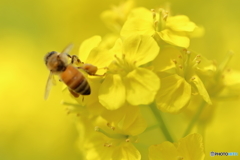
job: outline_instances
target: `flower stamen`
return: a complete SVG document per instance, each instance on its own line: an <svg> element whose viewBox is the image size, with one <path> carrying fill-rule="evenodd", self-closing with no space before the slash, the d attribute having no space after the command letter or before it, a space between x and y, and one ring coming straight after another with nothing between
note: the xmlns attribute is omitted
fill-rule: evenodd
<svg viewBox="0 0 240 160"><path fill-rule="evenodd" d="M102 129L97 126L95 127L95 131L99 132L110 138L117 139L125 139L126 137L126 135L118 134L112 134L108 133Z"/></svg>
<svg viewBox="0 0 240 160"><path fill-rule="evenodd" d="M107 147L112 147L112 143L104 143L104 145L102 146Z"/></svg>

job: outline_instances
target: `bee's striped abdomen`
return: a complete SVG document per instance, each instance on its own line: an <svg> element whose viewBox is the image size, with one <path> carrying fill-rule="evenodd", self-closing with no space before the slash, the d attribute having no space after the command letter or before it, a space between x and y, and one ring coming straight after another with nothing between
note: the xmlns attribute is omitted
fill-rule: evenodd
<svg viewBox="0 0 240 160"><path fill-rule="evenodd" d="M66 67L66 69L61 75L61 77L62 79L69 88L71 90L79 94L84 95L88 95L92 92L91 91L90 87L86 79L81 72L80 72L74 67L70 65Z"/></svg>
<svg viewBox="0 0 240 160"><path fill-rule="evenodd" d="M91 91L90 88L90 87L86 79L84 78L82 82L80 83L79 84L76 88L72 89L77 93L78 93L82 95L89 95Z"/></svg>

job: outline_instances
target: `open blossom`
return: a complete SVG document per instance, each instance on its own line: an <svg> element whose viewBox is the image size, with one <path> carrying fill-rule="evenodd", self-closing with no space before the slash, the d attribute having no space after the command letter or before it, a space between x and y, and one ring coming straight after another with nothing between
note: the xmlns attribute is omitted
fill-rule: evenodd
<svg viewBox="0 0 240 160"><path fill-rule="evenodd" d="M99 36L94 36L90 38L83 41L79 49L79 54L80 60L84 63L91 64L97 67L98 67L97 73L95 73L100 75L104 74L107 71L103 69L103 68L107 67L111 62L112 61L112 57L109 53L108 48L104 44L109 42L103 41L102 42L102 38ZM91 77L90 75L89 77Z"/></svg>
<svg viewBox="0 0 240 160"><path fill-rule="evenodd" d="M119 108L127 102L132 105L148 104L153 101L157 92L160 87L160 81L156 74L152 72L152 71L141 66L153 60L157 55L159 51L159 47L152 37L144 35L133 35L122 41L123 40L119 39L111 51L115 58L115 59L109 67L108 71L99 91L99 100L101 104L105 107L110 110L114 110Z"/></svg>
<svg viewBox="0 0 240 160"><path fill-rule="evenodd" d="M121 31L121 36L126 37L132 34L138 33L139 34L148 35L153 36L153 35L158 37L165 42L170 44L173 45L185 48L188 48L190 41L189 37L195 33L199 28L196 24L190 21L188 17L184 15L170 16L169 16L167 12L162 9L159 9L159 12L155 12L153 9L151 13L151 11L145 8L141 7L133 10L129 16L123 27ZM198 32L198 35L201 35L203 33Z"/></svg>
<svg viewBox="0 0 240 160"><path fill-rule="evenodd" d="M174 144L167 141L157 145L152 145L149 149L149 159L152 160L204 160L205 155L204 153L204 149L201 135L196 133L187 136L179 140L179 142L175 143Z"/></svg>
<svg viewBox="0 0 240 160"><path fill-rule="evenodd" d="M209 94L209 95L213 102L213 105L209 106L208 107L206 103L204 108L203 108L199 117L200 122L203 122L205 125L209 123L213 118L213 114L214 116L217 107L220 102L225 103L229 101L230 100L234 100L239 98L240 96L240 72L236 70L228 68L228 64L233 55L231 51L226 57L220 64L216 65L216 70L207 73L199 70L199 75L201 78ZM198 109L197 107L196 109L196 103L200 104L202 100L198 98L200 97L197 97L191 101L189 105L186 109L185 111L186 115L191 117L191 116L195 114Z"/></svg>
<svg viewBox="0 0 240 160"><path fill-rule="evenodd" d="M200 95L208 104L212 103L208 93L201 79L198 75L198 71L205 72L214 71L215 69L214 65L204 57L191 51L187 50L182 51L173 47L166 47L161 50L158 56L153 63L154 69L156 72L160 72L161 83L161 87L156 97L156 101L159 109L163 111L172 113L176 113L183 109L183 108L187 106L190 101L192 95Z"/></svg>
<svg viewBox="0 0 240 160"><path fill-rule="evenodd" d="M113 116L106 115L103 117L107 117L108 120L104 119L100 117L96 119L95 126L96 124L95 131L92 128L92 131L86 130L88 135L83 139L79 139L79 144L86 155L86 159L91 160L100 160L104 159L111 160L131 159L136 160L140 160L141 156L140 152L134 147L134 143L137 143L138 138L137 136L144 131L146 127L146 123L139 112L139 108L135 106L124 106L114 113L108 113ZM85 127L89 129L89 126Z"/></svg>
<svg viewBox="0 0 240 160"><path fill-rule="evenodd" d="M230 69L228 65L233 55L233 54L231 51L222 62L217 65L216 63L216 71L205 74L204 72L200 71L199 74L204 81L205 86L208 91L211 98L217 101L220 101L225 100L238 98L240 95L240 72L236 70L232 69Z"/></svg>

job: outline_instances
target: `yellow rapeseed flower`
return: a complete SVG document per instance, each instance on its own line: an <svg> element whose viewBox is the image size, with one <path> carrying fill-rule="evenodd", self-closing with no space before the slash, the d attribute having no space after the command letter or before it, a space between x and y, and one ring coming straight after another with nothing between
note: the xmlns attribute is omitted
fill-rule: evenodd
<svg viewBox="0 0 240 160"><path fill-rule="evenodd" d="M203 160L205 156L204 151L204 149L201 135L196 133L187 136L179 140L179 142L174 144L167 141L157 145L152 145L149 149L149 159L152 160Z"/></svg>
<svg viewBox="0 0 240 160"><path fill-rule="evenodd" d="M204 70L199 70L199 75L203 81L205 87L209 94L209 95L213 102L213 105L210 106L202 101L199 97L194 97L196 98L192 99L189 105L186 109L185 111L186 115L192 118L193 117L192 121L191 121L189 126L185 133L186 134L191 131L192 128L196 122L197 121L199 121L202 125L206 126L212 120L213 116L215 113L216 107L218 107L219 102L223 102L227 100L233 100L239 98L240 94L240 72L235 70L230 69L228 68L228 64L233 54L230 52L224 60L223 62L222 62L218 65L216 65L216 70L207 72L202 71ZM201 104L197 107L196 108L196 104Z"/></svg>
<svg viewBox="0 0 240 160"><path fill-rule="evenodd" d="M126 37L128 36L136 33L146 35L155 36L158 41L159 38L163 41L172 45L178 46L180 47L187 48L189 47L191 34L193 35L198 29L199 27L194 23L190 21L188 17L184 15L170 16L168 14L165 10L161 9L158 11L153 10L151 11L145 8L141 7L133 10L130 14L121 31L121 36ZM198 35L201 35L200 31Z"/></svg>
<svg viewBox="0 0 240 160"><path fill-rule="evenodd" d="M99 36L94 36L90 38L83 41L79 49L79 56L81 61L85 63L94 65L94 66L98 67L96 74L103 75L106 71L104 68L108 67L112 60L112 56L109 53L107 46L103 44L105 44L107 40L105 38L105 41L102 41L102 38ZM91 77L90 75L89 77ZM100 68L102 69L99 69Z"/></svg>
<svg viewBox="0 0 240 160"><path fill-rule="evenodd" d="M139 112L139 108L135 106L124 106L118 111L110 117L105 115L107 117L113 122L110 122L100 117L96 119L95 128L96 132L91 131L85 134L90 134L84 138L86 139L82 139L78 142L83 146L83 152L86 153L86 159L91 160L100 160L104 159L111 160L119 160L126 159L140 160L141 156L140 152L135 148L133 144L137 142L137 136L144 131L146 127L146 123ZM120 112L120 116L118 116L117 112ZM113 116L117 116L117 118Z"/></svg>
<svg viewBox="0 0 240 160"><path fill-rule="evenodd" d="M215 69L214 65L208 60L202 56L191 51L187 50L179 50L178 48L170 47L164 47L159 54L157 58L153 61L154 71L159 72L159 76L161 79L161 87L156 97L156 101L160 110L167 112L174 113L178 112L186 106L187 106L190 100L192 95L199 95L209 104L211 104L211 100L207 91L202 81L198 75L198 71L205 72L214 71Z"/></svg>
<svg viewBox="0 0 240 160"><path fill-rule="evenodd" d="M153 101L157 92L160 87L160 81L156 74L152 72L152 71L141 66L153 60L157 55L159 51L159 47L152 37L144 35L133 35L122 41L121 38L117 41L111 52L115 57L115 61L113 61L109 67L108 71L99 91L99 100L101 104L105 107L110 110L114 110L119 108L127 102L132 105L148 104Z"/></svg>

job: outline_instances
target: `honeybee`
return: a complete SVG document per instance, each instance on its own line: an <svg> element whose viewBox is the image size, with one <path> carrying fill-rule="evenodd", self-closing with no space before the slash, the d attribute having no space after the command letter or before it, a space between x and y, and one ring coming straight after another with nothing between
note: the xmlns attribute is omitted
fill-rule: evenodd
<svg viewBox="0 0 240 160"><path fill-rule="evenodd" d="M89 64L85 64L82 62L80 60L76 55L72 55L72 56L68 54L70 50L71 50L73 46L74 45L70 44L60 53L54 51L47 53L44 59L46 65L50 72L47 82L45 90L45 94L44 98L47 99L52 85L55 84L54 75L58 75L60 79L60 81L64 82L68 87L68 89L73 96L75 97L79 97L79 95L90 95L91 93L91 89L89 84L87 80L84 76L78 69L82 69L88 73L90 75L97 75L94 73L96 73L98 69L96 66ZM73 64L76 63L82 63L82 67L75 67ZM69 58L71 59L71 63L68 62Z"/></svg>

